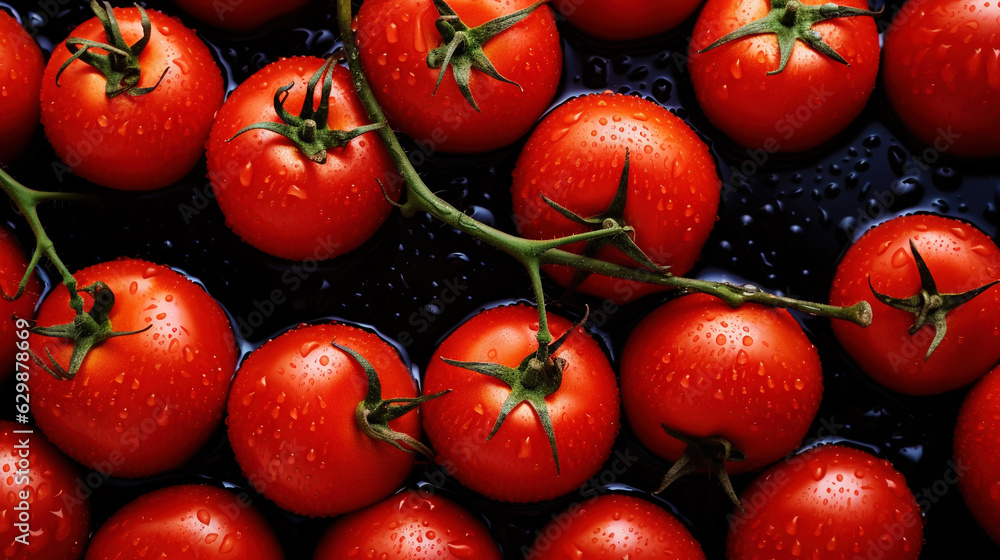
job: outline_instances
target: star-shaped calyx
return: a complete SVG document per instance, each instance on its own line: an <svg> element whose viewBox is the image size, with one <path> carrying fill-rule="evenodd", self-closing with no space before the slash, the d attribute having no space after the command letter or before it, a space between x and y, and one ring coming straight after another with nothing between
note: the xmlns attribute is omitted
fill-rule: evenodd
<svg viewBox="0 0 1000 560"><path fill-rule="evenodd" d="M829 3L818 5L803 4L797 0L771 0L771 10L765 17L751 22L719 39L698 53L703 53L735 40L754 35L765 34L775 34L778 39L780 62L778 69L768 72L768 76L781 73L785 68L795 46L797 39L803 41L822 54L842 64L850 66L848 62L827 43L819 32L812 29L815 24L828 20L837 18L862 16L877 17L882 14L882 9L877 12Z"/></svg>
<svg viewBox="0 0 1000 560"><path fill-rule="evenodd" d="M621 233L588 241L582 254L588 257L593 257L606 245L612 245L638 264L654 272L664 273L669 270L669 266L661 266L652 261L634 241L635 229L627 224L624 215L626 205L630 167L630 150L626 149L624 167L615 196L606 210L600 214L585 218L564 207L543 195L542 200L566 218L578 224L588 227L593 231L619 226L623 229ZM573 291L589 277L592 273L578 269L566 290Z"/></svg>
<svg viewBox="0 0 1000 560"><path fill-rule="evenodd" d="M474 28L468 27L445 0L434 0L434 4L439 14L435 24L443 39L442 45L430 51L427 57L428 67L440 70L435 88L435 95L449 66L452 68L455 81L463 96L477 112L481 111L474 99L470 86L471 70L476 69L495 79L522 88L519 84L504 77L496 69L483 50L483 46L494 37L525 19L547 0L541 0L525 8L510 14L498 17Z"/></svg>
<svg viewBox="0 0 1000 560"><path fill-rule="evenodd" d="M725 462L742 462L747 460L745 453L733 447L727 439L722 437L715 437L697 438L680 432L662 424L660 425L668 435L687 445L685 451L669 470L664 477L659 487L654 493L659 494L674 482L683 477L703 470L707 470L718 478L728 496L742 512L743 508L733 487L725 467Z"/></svg>
<svg viewBox="0 0 1000 560"><path fill-rule="evenodd" d="M940 294L934 278L912 239L909 243L921 281L921 288L918 293L908 298L896 298L877 292L872 283L869 275L868 282L873 295L882 303L891 307L914 314L915 321L908 331L911 336L915 334L924 326L930 324L935 330L935 335L925 356L925 360L929 359L945 337L947 330L947 314L981 294L999 282L998 280L962 293L952 294Z"/></svg>

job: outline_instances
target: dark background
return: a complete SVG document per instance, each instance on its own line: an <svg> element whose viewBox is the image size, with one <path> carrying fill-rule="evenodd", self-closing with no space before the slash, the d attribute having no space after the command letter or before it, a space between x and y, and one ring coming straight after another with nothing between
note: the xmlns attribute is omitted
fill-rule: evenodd
<svg viewBox="0 0 1000 560"><path fill-rule="evenodd" d="M7 171L33 188L95 193L107 202L102 209L60 202L42 209L42 219L70 270L127 255L174 266L200 280L238 322L261 325L243 332L246 351L295 324L334 317L371 326L390 338L412 340L405 350L417 370L423 368L439 340L466 317L487 305L530 297L528 278L513 260L423 215L408 219L395 215L363 248L331 262L301 265L270 257L242 243L227 227L208 186L203 163L179 184L145 195L115 192L54 171L56 157L39 130L29 154ZM910 212L929 211L968 220L996 239L1000 180L986 163L944 159L930 165L918 159L925 147L910 141L890 112L880 85L862 116L845 132L813 153L773 157L745 181L733 181L731 170L749 158L744 150L729 143L700 113L682 62L693 19L669 35L622 45L599 45L561 22L565 55L564 83L552 107L582 92L611 90L650 98L669 108L705 137L717 159L726 188L719 221L692 277L754 282L767 289L805 299L825 302L836 264L850 242L876 223ZM825 373L825 398L806 443L841 442L891 460L917 495L942 479L949 468L953 425L966 389L935 397L903 397L874 386L840 350L825 319L798 317L820 351ZM256 70L282 56L330 54L339 44L331 8L318 2L262 32L235 34L201 25L165 0L142 3L175 16L197 29L219 59L230 90ZM509 185L520 142L504 150L470 158L433 155L419 168L426 182L445 199L483 221L512 232ZM105 479L91 501L95 529L120 507L142 493L174 484L205 482L247 489L221 427L206 448L183 469L144 480ZM955 486L927 501L924 559L953 558L956 549L994 559L1000 552L973 520ZM668 489L658 501L686 521L710 558L723 558L730 504L714 480L694 476ZM509 558L518 558L537 530L572 501L573 496L540 505L514 506L488 501L449 481L439 491L482 515ZM46 54L92 13L81 0L1 0L0 4L31 24ZM254 502L274 525L290 559L308 558L328 521L302 518L283 511L249 490ZM643 450L625 426L616 447L641 456L640 462L603 491L648 492L670 465ZM668 296L656 295L610 315L592 314L591 327L605 338L612 357L620 350L633 324ZM30 231L11 205L3 205L4 215L25 247L34 246ZM579 319L586 303L598 310L603 302L576 296L552 310ZM416 469L411 484L422 484L437 468L429 464ZM454 285L464 286L456 302L445 304L440 297ZM756 476L750 473L733 479L738 492ZM881 29L902 2L889 0ZM289 300L280 306L269 302L275 289ZM822 428L822 421L839 426L834 436ZM0 417L10 418L13 409L4 405ZM548 294L562 293L549 282ZM291 272L302 282L287 281Z"/></svg>

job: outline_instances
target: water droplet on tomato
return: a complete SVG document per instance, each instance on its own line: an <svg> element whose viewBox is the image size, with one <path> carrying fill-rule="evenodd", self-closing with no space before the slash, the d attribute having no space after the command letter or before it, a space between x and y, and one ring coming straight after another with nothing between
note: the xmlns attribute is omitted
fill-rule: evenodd
<svg viewBox="0 0 1000 560"><path fill-rule="evenodd" d="M901 268L907 265L910 261L907 251L903 248L898 248L891 258L891 263L893 267L897 268Z"/></svg>

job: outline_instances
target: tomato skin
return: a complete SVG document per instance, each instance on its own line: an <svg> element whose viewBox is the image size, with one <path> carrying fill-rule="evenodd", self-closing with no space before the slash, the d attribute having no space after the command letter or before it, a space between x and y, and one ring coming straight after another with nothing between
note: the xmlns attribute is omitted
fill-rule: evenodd
<svg viewBox="0 0 1000 560"><path fill-rule="evenodd" d="M851 66L840 64L799 41L783 73L767 76L767 72L779 69L778 40L774 34L758 35L736 40L704 53L698 53L720 38L750 22L764 17L770 10L769 0L709 0L698 17L689 51L689 69L699 104L711 122L736 142L748 148L763 149L768 152L797 152L820 146L846 128L862 111L875 86L879 63L879 39L873 17L840 18L820 23L813 27ZM843 0L839 5L868 9L868 0ZM804 5L823 5L827 0L801 0Z"/></svg>
<svg viewBox="0 0 1000 560"><path fill-rule="evenodd" d="M210 52L193 31L183 26L179 20L153 10L146 10L151 23L151 38L139 58L142 74L139 87L152 87L168 65L171 69L153 92L138 97L125 93L109 99L106 94L106 79L100 72L81 61L71 63L56 82L56 75L61 65L72 55L64 43L56 47L45 69L41 93L41 120L47 137L61 159L76 175L103 186L130 191L152 190L171 184L185 176L201 158L213 119L223 100L223 78ZM131 45L142 37L139 11L135 8L114 9L124 40ZM105 32L96 17L73 29L69 36L107 42Z"/></svg>
<svg viewBox="0 0 1000 560"><path fill-rule="evenodd" d="M11 15L0 9L0 90L3 96L3 104L0 113L0 162L11 163L27 146L39 121L40 108L38 102L43 70L45 65L43 54L35 41Z"/></svg>
<svg viewBox="0 0 1000 560"><path fill-rule="evenodd" d="M19 330L13 316L29 320L33 318L35 305L41 293L41 286L36 275L32 274L22 297L15 301L10 301L5 298L0 298L0 383L15 375L15 356L21 351L16 344L22 340L18 335ZM12 232L5 225L0 225L0 287L6 295L16 294L19 283L27 269L28 262ZM26 364L31 360L21 360Z"/></svg>
<svg viewBox="0 0 1000 560"><path fill-rule="evenodd" d="M888 221L865 233L848 251L838 267L831 290L830 301L833 305L851 305L863 300L872 304L872 325L865 329L843 321L832 321L833 330L839 342L861 368L878 383L895 391L915 395L938 394L964 386L983 376L1000 358L997 334L1000 330L1000 287L996 286L947 314L948 333L929 359L924 359L935 333L933 326L925 326L912 336L908 332L915 320L914 315L888 306L876 300L868 285L869 277L874 288L882 294L905 298L919 293L921 286L919 274L908 243L913 240L942 293L960 293L980 287L1000 278L1000 251L990 238L974 227L958 220L923 214L905 216Z"/></svg>
<svg viewBox="0 0 1000 560"><path fill-rule="evenodd" d="M622 495L603 495L576 505L541 531L526 558L533 560L562 560L627 558L637 560L656 558L692 560L704 560L705 556L698 543L680 521L666 511L643 499ZM560 530L550 530L551 526ZM558 535L553 539L550 534Z"/></svg>
<svg viewBox="0 0 1000 560"><path fill-rule="evenodd" d="M665 459L677 461L687 446L664 431L661 424L693 437L723 436L748 456L746 462L726 462L729 474L747 472L781 459L800 444L817 412L823 391L822 371L817 351L788 311L748 303L735 310L719 299L703 294L693 294L671 301L647 316L634 330L626 344L621 367L622 398L629 424L644 445Z"/></svg>
<svg viewBox="0 0 1000 560"><path fill-rule="evenodd" d="M985 376L971 391L962 405L955 430L954 449L955 464L967 470L959 478L958 483L966 503L976 519L993 540L1000 544L1000 366Z"/></svg>
<svg viewBox="0 0 1000 560"><path fill-rule="evenodd" d="M559 453L561 475L557 473L549 441L535 412L526 402L515 407L493 438L486 440L511 389L500 380L445 363L442 358L461 361L490 362L516 368L524 358L537 350L538 313L536 309L521 304L485 310L461 325L439 346L425 372L424 395L451 389L451 393L423 405L424 428L441 464L463 485L490 498L510 502L535 502L554 498L576 489L596 473L609 455L620 425L618 389L612 369L599 345L581 329L574 332L553 356L566 360L561 387L546 399ZM548 321L552 335L557 339L573 325L565 319L549 312Z"/></svg>
<svg viewBox="0 0 1000 560"><path fill-rule="evenodd" d="M507 146L528 132L547 109L559 86L562 68L561 44L551 9L543 5L524 20L485 43L484 52L501 75L524 88L501 82L473 69L470 81L471 92L482 112L478 114L461 94L450 69L433 95L440 69L428 68L426 61L429 52L443 43L435 24L438 14L431 0L367 0L360 9L356 21L361 60L379 103L396 127L422 145L425 150L458 153L479 153ZM507 2L484 2L480 0L453 0L448 3L470 28L532 5L533 0L511 0Z"/></svg>
<svg viewBox="0 0 1000 560"><path fill-rule="evenodd" d="M462 559L501 560L500 551L482 522L469 512L439 495L411 490L407 490L365 509L340 518L325 534L314 556L314 560L338 560L353 557L360 551L375 551L374 557L392 560L457 560Z"/></svg>
<svg viewBox="0 0 1000 560"><path fill-rule="evenodd" d="M279 2L274 2L270 0L243 0L227 2L219 2L215 0L173 0L176 5L188 13L205 23L221 28L239 31L245 31L260 27L271 20L292 12L304 6L309 0L290 0Z"/></svg>
<svg viewBox="0 0 1000 560"><path fill-rule="evenodd" d="M326 62L316 57L295 57L270 64L253 75L236 89L220 110L207 145L209 176L217 199L233 231L250 244L272 255L292 260L332 258L353 250L374 234L393 210L376 180L381 181L394 200L399 199L400 189L391 160L380 140L372 133L353 139L345 148L332 148L324 165L313 162L289 140L271 131L251 130L228 142L243 127L259 122L281 122L275 111L273 99L276 89L294 81L284 107L290 114L298 115L303 105L307 81ZM350 130L370 123L363 106L354 92L349 71L342 67L334 67L328 123L332 130Z"/></svg>
<svg viewBox="0 0 1000 560"><path fill-rule="evenodd" d="M513 176L512 192L515 224L522 235L535 239L551 239L587 231L585 227L572 222L543 201L542 195L586 218L605 213L614 198L623 170L626 149L630 150L629 188L625 210L625 223L635 228L635 242L655 263L672 266L671 273L681 276L693 267L716 220L721 182L714 161L705 143L680 119L654 103L632 96L607 93L583 96L568 101L549 114L533 132L519 157ZM579 288L581 292L622 303L665 289L658 286L592 274ZM633 267L639 266L618 249L607 245L597 253L597 258ZM547 267L547 271L561 286L569 285L576 271L567 267ZM583 253L585 242L563 247L572 252Z"/></svg>
<svg viewBox="0 0 1000 560"><path fill-rule="evenodd" d="M90 350L74 379L59 381L32 362L29 384L35 420L44 433L66 454L90 468L120 477L141 477L168 471L186 462L205 443L220 423L238 355L230 322L217 302L200 287L170 268L136 259L124 259L91 266L74 274L81 287L101 280L113 291L117 300L109 316L115 331L134 331L153 325L142 333L110 338ZM38 315L38 325L47 326L70 323L74 316L65 287L60 285L44 300ZM67 367L72 350L72 341L33 334L28 338L31 348L41 356L46 348L60 365ZM86 311L94 300L83 293Z"/></svg>
<svg viewBox="0 0 1000 560"><path fill-rule="evenodd" d="M902 6L885 36L884 75L887 96L894 110L906 127L922 141L940 151L970 157L1000 156L1000 137L995 133L1000 126L1000 15L1000 6L995 2L983 0L911 0Z"/></svg>
<svg viewBox="0 0 1000 560"><path fill-rule="evenodd" d="M810 449L771 468L748 487L740 499L747 514L734 513L727 545L727 560L814 558L818 560L838 560L862 555L888 560L917 560L923 545L923 524L920 509L903 476L888 462L864 452L836 445L829 445Z"/></svg>
<svg viewBox="0 0 1000 560"><path fill-rule="evenodd" d="M647 0L608 0L602 1L580 0L556 0L553 5L575 27L596 38L617 41L635 39L652 36L674 28L685 21L701 4L703 0L674 0L666 10L663 5Z"/></svg>
<svg viewBox="0 0 1000 560"><path fill-rule="evenodd" d="M90 503L77 495L78 474L73 466L38 432L27 435L14 432L31 428L0 420L0 467L3 473L3 488L7 498L0 502L0 524L3 528L0 537L1 552L6 560L78 560L82 557L90 529ZM14 525L18 520L19 511L14 508L22 501L21 492L29 493L30 534L28 547L14 541L21 532ZM20 474L18 462L26 459L21 453L27 453L30 466L26 469L27 475ZM24 439L29 441L27 448L22 446Z"/></svg>
<svg viewBox="0 0 1000 560"><path fill-rule="evenodd" d="M117 560L127 558L194 558L204 560L227 560L234 557L243 560L283 560L284 555L276 536L266 521L244 497L238 497L223 489L201 485L181 485L162 489L143 495L117 512L95 533L86 555L86 560Z"/></svg>
<svg viewBox="0 0 1000 560"><path fill-rule="evenodd" d="M371 505L399 488L412 468L415 456L363 434L355 422L355 408L365 398L369 383L361 366L351 357L331 345L331 341L352 348L373 364L381 379L383 399L417 397L415 382L394 348L374 334L342 323L298 327L273 339L253 353L240 367L229 400L228 435L242 470L259 491L283 508L303 516L333 516ZM415 411L391 422L389 427L418 439L421 435L419 416Z"/></svg>

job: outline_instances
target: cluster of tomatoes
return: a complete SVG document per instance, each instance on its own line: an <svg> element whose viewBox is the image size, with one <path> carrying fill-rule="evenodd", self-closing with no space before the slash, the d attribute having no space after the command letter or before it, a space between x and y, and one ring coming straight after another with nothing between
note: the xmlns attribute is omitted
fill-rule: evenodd
<svg viewBox="0 0 1000 560"><path fill-rule="evenodd" d="M48 62L26 28L0 8L0 162L16 170L38 122L58 158L51 171L119 191L157 191L206 173L227 226L262 258L301 262L306 272L369 249L397 205L412 209L416 166L447 153L472 158L517 146L509 189L512 230L530 240L568 239L562 264L544 267L550 292L577 292L606 314L664 301L624 333L616 360L585 325L523 303L492 306L469 317L438 343L417 376L399 349L410 342L341 319L287 328L243 357L246 321L230 316L205 288L171 267L131 258L102 262L73 273L85 306L75 310L65 285L46 294L32 273L20 300L4 302L0 362L18 396L16 414L0 422L0 458L8 501L0 513L0 544L7 559L282 558L290 546L273 510L287 511L281 525L328 517L312 558L705 558L683 515L649 494L614 485L615 478L638 461L620 455L625 437L662 465L660 490L686 484L686 475L709 471L736 503L727 518L726 558L919 558L927 510L892 463L851 445L802 446L816 422L827 382L818 350L791 313L751 303L735 309L711 295L664 293L664 287L587 271L586 258L680 276L696 269L726 195L734 193L709 144L678 115L644 97L604 91L557 102L566 80L558 14L577 32L601 41L632 41L666 32L695 17L685 63L698 106L719 133L761 165L825 146L856 121L881 77L895 115L926 155L977 158L1000 156L1000 6L979 0L910 0L888 19L881 53L877 20L865 2L686 0L669 8L638 0L479 1L365 0L351 23L366 84L335 60L284 53L227 92L218 56L187 24L158 10L91 3L92 15L53 47ZM871 305L870 327L834 319L835 339L869 377L894 393L927 396L951 392L974 383L955 427L954 474L974 518L1000 543L1000 369L989 372L1000 360L1000 248L973 224L924 212L888 220L861 236L841 259L828 296L833 306ZM226 483L161 485L90 526L95 490L125 479L154 480L203 461L206 448L237 468ZM305 3L179 1L163 6L239 35L303 9ZM496 511L559 504L527 537L496 539L506 532L450 498L455 493L473 497ZM13 235L6 231L0 240L0 286L11 295L30 266ZM388 126L406 136L407 153L376 138ZM738 496L729 478L765 469ZM257 312L267 316L286 299L277 288ZM378 102L390 123L371 125L370 105ZM507 234L490 228L482 238L501 248Z"/></svg>

